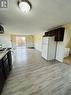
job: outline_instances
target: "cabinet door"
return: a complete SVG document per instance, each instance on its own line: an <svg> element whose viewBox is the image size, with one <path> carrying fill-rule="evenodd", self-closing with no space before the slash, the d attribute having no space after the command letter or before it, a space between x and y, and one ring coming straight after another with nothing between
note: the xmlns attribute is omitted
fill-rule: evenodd
<svg viewBox="0 0 71 95"><path fill-rule="evenodd" d="M48 60L54 60L55 59L56 49L56 42L54 41L54 37L51 37L49 40L48 51L49 51L48 54Z"/></svg>
<svg viewBox="0 0 71 95"><path fill-rule="evenodd" d="M48 44L43 44L42 47L42 57L46 59L47 61L48 55Z"/></svg>
<svg viewBox="0 0 71 95"><path fill-rule="evenodd" d="M8 60L7 58L3 64L4 66L4 73L6 79L9 73L9 69Z"/></svg>
<svg viewBox="0 0 71 95"><path fill-rule="evenodd" d="M3 88L5 79L4 80L4 75L1 62L0 63L0 92L1 94L2 88Z"/></svg>
<svg viewBox="0 0 71 95"><path fill-rule="evenodd" d="M43 37L42 40L42 44L48 44L49 37Z"/></svg>
<svg viewBox="0 0 71 95"><path fill-rule="evenodd" d="M9 51L7 55L8 57L8 58L9 70L13 69L12 68L12 60L11 51Z"/></svg>

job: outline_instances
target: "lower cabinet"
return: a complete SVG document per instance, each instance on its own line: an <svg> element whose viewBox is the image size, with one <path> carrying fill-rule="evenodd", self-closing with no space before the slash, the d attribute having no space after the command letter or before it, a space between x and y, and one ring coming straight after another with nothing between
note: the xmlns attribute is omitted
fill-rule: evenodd
<svg viewBox="0 0 71 95"><path fill-rule="evenodd" d="M8 59L9 71L11 71L12 67L12 57L11 52L10 50L7 54Z"/></svg>
<svg viewBox="0 0 71 95"><path fill-rule="evenodd" d="M0 94L4 85L5 80L4 75L2 63L0 60Z"/></svg>
<svg viewBox="0 0 71 95"><path fill-rule="evenodd" d="M3 64L4 74L5 78L7 78L9 73L9 69L8 60L7 58Z"/></svg>
<svg viewBox="0 0 71 95"><path fill-rule="evenodd" d="M6 55L0 60L0 95L1 95L2 89L4 85L5 81L7 78L11 70L12 66L11 51L8 51Z"/></svg>

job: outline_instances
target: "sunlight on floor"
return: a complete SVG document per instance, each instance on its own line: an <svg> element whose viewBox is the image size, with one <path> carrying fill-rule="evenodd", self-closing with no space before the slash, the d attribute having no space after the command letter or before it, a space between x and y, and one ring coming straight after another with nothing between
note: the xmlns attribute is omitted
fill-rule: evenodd
<svg viewBox="0 0 71 95"><path fill-rule="evenodd" d="M16 53L15 54L17 55L15 55L18 62L22 61L26 61L27 59L27 49L24 47L17 47L16 49Z"/></svg>

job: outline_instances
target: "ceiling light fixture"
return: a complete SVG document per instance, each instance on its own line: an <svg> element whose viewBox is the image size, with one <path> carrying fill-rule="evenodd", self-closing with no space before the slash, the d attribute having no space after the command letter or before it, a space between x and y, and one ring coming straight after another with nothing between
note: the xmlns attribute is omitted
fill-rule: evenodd
<svg viewBox="0 0 71 95"><path fill-rule="evenodd" d="M20 0L19 2L18 0L18 5L21 10L23 13L27 13L31 10L32 6L30 2L27 0Z"/></svg>

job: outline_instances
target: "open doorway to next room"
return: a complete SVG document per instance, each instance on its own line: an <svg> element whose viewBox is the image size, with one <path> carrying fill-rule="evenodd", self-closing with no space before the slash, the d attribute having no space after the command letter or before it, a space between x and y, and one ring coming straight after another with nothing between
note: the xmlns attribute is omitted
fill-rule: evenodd
<svg viewBox="0 0 71 95"><path fill-rule="evenodd" d="M16 36L16 47L19 47L26 48L26 37L24 36Z"/></svg>

